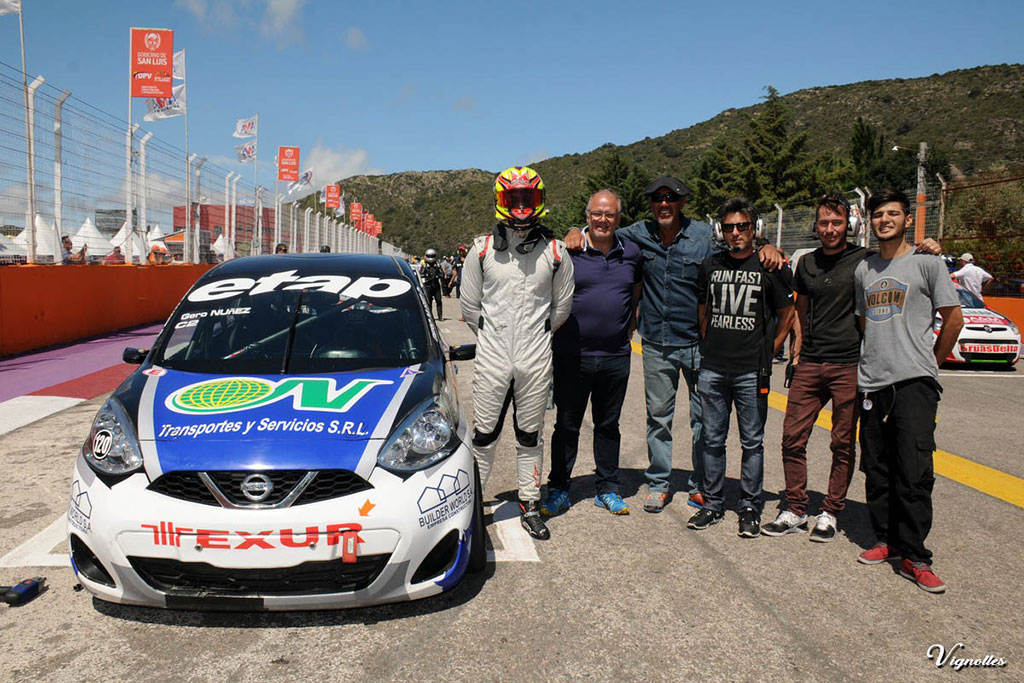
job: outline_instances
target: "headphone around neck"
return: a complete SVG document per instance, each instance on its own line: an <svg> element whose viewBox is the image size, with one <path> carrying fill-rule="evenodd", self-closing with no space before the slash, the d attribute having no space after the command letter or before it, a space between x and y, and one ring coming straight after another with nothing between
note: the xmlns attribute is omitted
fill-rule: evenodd
<svg viewBox="0 0 1024 683"><path fill-rule="evenodd" d="M857 237L860 233L863 223L860 212L860 208L858 204L855 210L853 205L847 200L841 197L830 197L830 199L834 199L845 207L847 215L847 231L849 237ZM818 236L817 231L817 222L818 212L820 207L816 207L812 219L812 235L816 240Z"/></svg>

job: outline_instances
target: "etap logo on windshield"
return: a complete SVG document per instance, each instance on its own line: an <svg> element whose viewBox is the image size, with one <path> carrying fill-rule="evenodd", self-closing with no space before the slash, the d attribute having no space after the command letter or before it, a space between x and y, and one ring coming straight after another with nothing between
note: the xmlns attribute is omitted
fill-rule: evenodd
<svg viewBox="0 0 1024 683"><path fill-rule="evenodd" d="M291 397L294 409L343 413L348 411L374 387L393 384L391 380L354 379L339 390L334 378L288 378L276 382L256 377L229 377L203 381L183 387L170 394L164 404L175 412L187 414L218 414L245 410L267 405Z"/></svg>

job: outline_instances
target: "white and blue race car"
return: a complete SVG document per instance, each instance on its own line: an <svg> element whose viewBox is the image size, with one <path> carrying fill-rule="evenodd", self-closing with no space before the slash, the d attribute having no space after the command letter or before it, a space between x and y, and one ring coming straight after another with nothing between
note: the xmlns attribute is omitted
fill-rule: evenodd
<svg viewBox="0 0 1024 683"><path fill-rule="evenodd" d="M473 358L473 345L445 349L412 270L398 258L347 255L282 255L234 259L207 272L188 292L169 319L151 350L126 349L124 361L142 365L111 396L99 411L75 465L67 520L73 569L82 585L94 596L110 602L181 609L258 610L323 609L369 605L432 596L457 585L467 571L482 571L486 562L481 494L467 438L468 425L458 405L451 361Z"/></svg>

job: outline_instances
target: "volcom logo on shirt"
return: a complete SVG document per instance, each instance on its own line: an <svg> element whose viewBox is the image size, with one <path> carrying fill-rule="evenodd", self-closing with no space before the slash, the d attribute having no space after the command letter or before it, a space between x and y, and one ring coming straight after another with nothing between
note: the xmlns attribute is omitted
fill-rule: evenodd
<svg viewBox="0 0 1024 683"><path fill-rule="evenodd" d="M866 307L866 317L873 322L883 322L903 313L904 306L908 289L908 285L892 278L881 278L870 285L865 289Z"/></svg>

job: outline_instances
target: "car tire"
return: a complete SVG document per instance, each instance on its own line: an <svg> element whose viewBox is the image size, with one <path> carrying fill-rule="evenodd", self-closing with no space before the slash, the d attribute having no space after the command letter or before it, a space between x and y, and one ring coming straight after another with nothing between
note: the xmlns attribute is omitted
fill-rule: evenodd
<svg viewBox="0 0 1024 683"><path fill-rule="evenodd" d="M474 481L475 485L474 508L470 546L470 551L467 569L469 573L479 573L485 569L487 562L485 541L482 488L478 468L474 462Z"/></svg>

